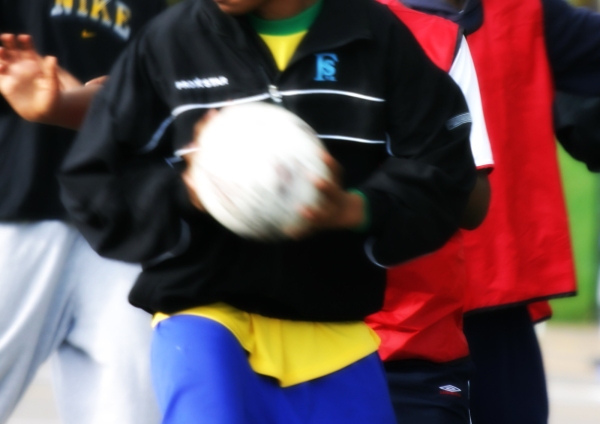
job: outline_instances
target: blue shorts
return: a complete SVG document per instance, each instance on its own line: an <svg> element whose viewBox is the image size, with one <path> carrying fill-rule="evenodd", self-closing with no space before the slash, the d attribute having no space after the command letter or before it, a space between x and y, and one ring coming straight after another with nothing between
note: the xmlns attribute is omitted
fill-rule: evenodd
<svg viewBox="0 0 600 424"><path fill-rule="evenodd" d="M289 387L281 388L275 379L257 374L251 369L245 352L230 331L220 324L209 319L196 316L179 315L160 322L155 330L152 348L152 376L164 424L277 424L392 424L396 423L387 388L383 367L376 352L332 374Z"/></svg>

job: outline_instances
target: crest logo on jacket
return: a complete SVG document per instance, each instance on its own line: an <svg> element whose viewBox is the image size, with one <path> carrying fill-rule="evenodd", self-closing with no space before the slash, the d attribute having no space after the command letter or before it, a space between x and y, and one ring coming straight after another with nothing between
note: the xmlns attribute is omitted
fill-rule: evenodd
<svg viewBox="0 0 600 424"><path fill-rule="evenodd" d="M126 40L129 38L131 31L129 24L132 15L131 10L124 2L117 0L53 0L54 5L50 12L50 16L72 16L84 20L90 20L96 23L100 23L104 26L112 29L121 39ZM84 36L82 32L82 38L90 38Z"/></svg>
<svg viewBox="0 0 600 424"><path fill-rule="evenodd" d="M336 65L339 60L336 54L332 53L323 53L321 54L316 54L316 72L315 81L336 81Z"/></svg>

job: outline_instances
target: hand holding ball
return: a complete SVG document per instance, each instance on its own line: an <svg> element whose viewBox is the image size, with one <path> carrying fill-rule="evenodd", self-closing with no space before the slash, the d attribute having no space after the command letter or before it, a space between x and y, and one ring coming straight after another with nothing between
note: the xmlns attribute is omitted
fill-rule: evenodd
<svg viewBox="0 0 600 424"><path fill-rule="evenodd" d="M329 167L324 160L326 150L312 129L303 121L295 115L281 107L264 103L251 103L224 108L210 118L202 128L198 137L199 151L191 158L190 175L197 195L206 211L227 228L243 237L266 241L279 240L303 231L311 224L301 213L302 208L317 208L322 200L323 194L313 181L317 179L327 180L331 178Z"/></svg>

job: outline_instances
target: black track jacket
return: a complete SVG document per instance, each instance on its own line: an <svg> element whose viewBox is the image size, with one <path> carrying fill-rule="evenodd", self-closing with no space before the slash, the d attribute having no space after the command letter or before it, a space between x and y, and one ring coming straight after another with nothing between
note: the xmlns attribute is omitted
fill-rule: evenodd
<svg viewBox="0 0 600 424"><path fill-rule="evenodd" d="M130 302L148 311L172 312L221 300L243 310L278 318L317 321L358 320L382 307L386 265L399 263L439 248L455 231L474 182L475 169L469 145L470 118L460 90L447 75L429 62L409 31L388 9L370 0L325 0L322 10L284 72L280 74L267 48L242 17L231 17L221 12L212 0L189 0L172 8L152 22L123 55L112 72L108 84L94 101L82 130L62 169L63 200L82 232L96 250L107 257L143 263L144 270L130 294ZM368 198L372 223L367 232L324 231L303 241L268 244L242 239L190 205L173 154L190 141L193 123L209 109L233 103L258 100L278 103L300 116L315 129L344 170L344 185L361 189Z"/></svg>

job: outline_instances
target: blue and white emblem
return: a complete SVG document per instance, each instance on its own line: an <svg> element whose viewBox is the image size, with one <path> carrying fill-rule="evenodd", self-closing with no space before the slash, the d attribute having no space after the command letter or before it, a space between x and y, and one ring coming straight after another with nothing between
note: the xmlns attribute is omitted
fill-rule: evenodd
<svg viewBox="0 0 600 424"><path fill-rule="evenodd" d="M338 62L338 58L336 54L332 53L324 53L320 54L316 54L316 72L315 81L336 81L336 63Z"/></svg>

